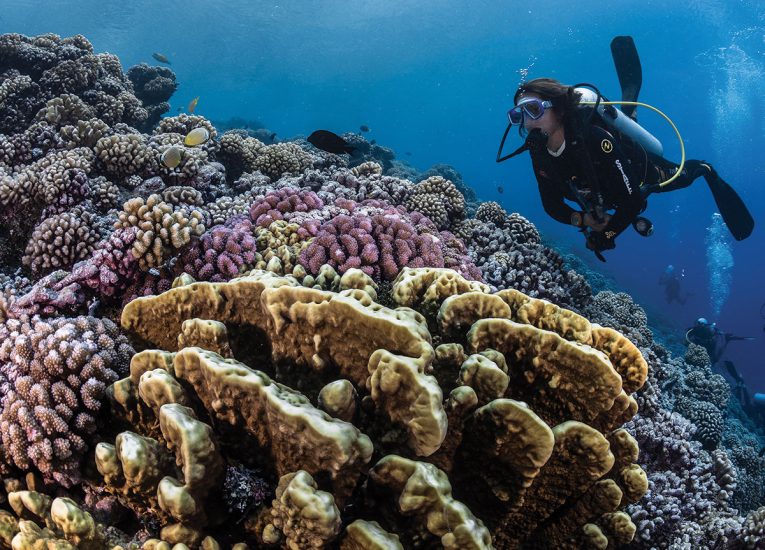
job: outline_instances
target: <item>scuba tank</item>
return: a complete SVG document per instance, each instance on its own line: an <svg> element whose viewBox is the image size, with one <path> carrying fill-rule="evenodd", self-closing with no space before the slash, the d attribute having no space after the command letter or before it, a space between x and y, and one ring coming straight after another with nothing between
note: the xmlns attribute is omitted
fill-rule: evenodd
<svg viewBox="0 0 765 550"><path fill-rule="evenodd" d="M617 131L626 135L644 148L646 152L659 156L663 156L663 147L660 141L632 119L619 110L610 105L597 104L597 112L604 121L604 122ZM585 87L576 87L574 90L582 95L580 101L585 102L600 103L599 100L608 101L593 90Z"/></svg>

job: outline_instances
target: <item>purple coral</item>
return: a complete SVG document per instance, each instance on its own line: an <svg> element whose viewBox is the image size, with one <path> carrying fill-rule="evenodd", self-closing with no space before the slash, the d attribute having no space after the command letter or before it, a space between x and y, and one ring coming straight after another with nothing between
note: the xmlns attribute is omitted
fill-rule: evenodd
<svg viewBox="0 0 765 550"><path fill-rule="evenodd" d="M90 258L80 261L73 266L71 273L58 270L41 279L26 293L14 301L8 313L12 316L20 318L25 315L38 315L51 316L83 312L88 301L93 298L110 298L122 292L136 281L139 273L138 262L130 251L136 235L136 228L118 229L106 239L99 243L96 250Z"/></svg>
<svg viewBox="0 0 765 550"><path fill-rule="evenodd" d="M136 298L160 294L168 290L172 287L172 280L168 273L167 275L164 269L155 273L149 272L141 274L140 278L131 285L126 288L122 296L122 302L123 306Z"/></svg>
<svg viewBox="0 0 765 550"><path fill-rule="evenodd" d="M289 214L308 211L322 208L325 204L313 191L304 191L293 188L287 187L269 193L263 198L253 203L250 209L250 218L258 227L268 227L273 221L290 219Z"/></svg>
<svg viewBox="0 0 765 550"><path fill-rule="evenodd" d="M0 403L0 432L5 458L9 463L0 466L6 468L11 465L23 470L35 468L47 479L68 487L79 482L81 461L97 428L97 418L108 386L126 373L133 350L112 322L91 317L78 317L73 319L42 320L37 317L28 322L9 320L0 326L0 373L4 379L4 394Z"/></svg>
<svg viewBox="0 0 765 550"><path fill-rule="evenodd" d="M107 239L101 242L90 259L75 264L70 275L64 279L63 284L79 283L92 290L100 297L110 297L121 291L134 282L138 268L138 262L130 251L136 236L137 229L133 227L114 231Z"/></svg>
<svg viewBox="0 0 765 550"><path fill-rule="evenodd" d="M474 264L463 241L450 232L441 230L440 235L444 258L444 267L453 269L465 278L483 282L481 270Z"/></svg>
<svg viewBox="0 0 765 550"><path fill-rule="evenodd" d="M197 280L218 282L230 280L255 262L257 244L251 232L251 223L246 220L239 223L232 227L217 225L205 232L200 238L193 241L183 253L178 264L182 272L190 274Z"/></svg>
<svg viewBox="0 0 765 550"><path fill-rule="evenodd" d="M322 225L314 241L301 253L300 262L305 267L313 274L317 274L322 264L330 264L342 273L352 268L360 269L369 275L373 274L380 258L379 250L372 234L372 220L368 217L354 217L342 215Z"/></svg>
<svg viewBox="0 0 765 550"><path fill-rule="evenodd" d="M317 232L315 240L301 252L300 262L310 273L317 274L322 264L329 264L340 273L356 267L374 278L388 280L394 279L403 267L443 267L444 260L439 238L427 233L420 234L415 227L399 214L388 213L371 216L359 215L352 216L340 215L321 225ZM310 227L307 232L312 233L316 228Z"/></svg>

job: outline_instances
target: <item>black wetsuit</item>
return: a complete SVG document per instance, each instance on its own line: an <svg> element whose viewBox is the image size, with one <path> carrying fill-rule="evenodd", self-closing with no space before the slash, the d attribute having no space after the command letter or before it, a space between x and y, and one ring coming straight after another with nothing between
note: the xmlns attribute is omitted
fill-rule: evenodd
<svg viewBox="0 0 765 550"><path fill-rule="evenodd" d="M696 325L687 330L686 337L689 342L702 346L707 350L712 365L716 364L722 356L731 341L752 340L752 337L741 337L722 331L715 326L711 325Z"/></svg>
<svg viewBox="0 0 765 550"><path fill-rule="evenodd" d="M531 151L532 161L544 209L551 217L564 224L572 224L571 217L576 210L567 205L565 200L576 202L584 212L592 212L599 203L603 212L616 210L602 231L608 239L613 239L627 228L645 207L645 197L652 192L665 192L686 187L706 171L700 168L701 161L687 160L682 174L668 186L659 189L657 183L667 180L674 172L678 165L660 157L648 154L641 146L628 137L613 133L598 125L592 125L588 139L571 139L567 134L564 151L556 157L544 147ZM589 153L592 169L588 167L584 151ZM595 187L589 180L588 173L598 180ZM598 198L595 191L598 187L602 202Z"/></svg>
<svg viewBox="0 0 765 550"><path fill-rule="evenodd" d="M671 304L673 300L678 302L681 305L685 305L688 295L681 297L681 285L679 277L674 273L668 273L664 272L659 279L659 285L664 286L665 292L665 298L668 304Z"/></svg>

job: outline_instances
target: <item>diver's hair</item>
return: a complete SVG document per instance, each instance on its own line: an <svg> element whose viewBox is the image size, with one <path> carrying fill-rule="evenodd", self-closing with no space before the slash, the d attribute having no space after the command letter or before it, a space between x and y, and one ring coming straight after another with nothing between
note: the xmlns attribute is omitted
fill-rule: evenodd
<svg viewBox="0 0 765 550"><path fill-rule="evenodd" d="M538 96L542 99L552 101L554 110L564 122L571 118L569 114L574 112L581 98L581 93L574 91L573 87L564 85L557 80L549 78L537 78L525 83L520 84L514 95L514 104L517 104L520 95L525 94L532 94Z"/></svg>

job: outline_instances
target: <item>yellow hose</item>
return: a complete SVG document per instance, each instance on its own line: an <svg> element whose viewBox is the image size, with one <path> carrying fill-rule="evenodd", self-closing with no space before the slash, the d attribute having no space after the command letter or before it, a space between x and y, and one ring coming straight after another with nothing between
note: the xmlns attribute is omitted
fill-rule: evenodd
<svg viewBox="0 0 765 550"><path fill-rule="evenodd" d="M666 186L680 176L683 170L686 158L685 153L684 142L678 129L671 119L664 113L658 109L650 105L641 102L619 101L600 101L599 105L629 105L645 107L654 111L663 117L671 126L675 132L679 141L681 152L681 160L678 168L675 174L667 180L659 183L660 188ZM587 105L595 105L597 102L580 102L580 104Z"/></svg>

